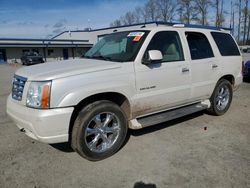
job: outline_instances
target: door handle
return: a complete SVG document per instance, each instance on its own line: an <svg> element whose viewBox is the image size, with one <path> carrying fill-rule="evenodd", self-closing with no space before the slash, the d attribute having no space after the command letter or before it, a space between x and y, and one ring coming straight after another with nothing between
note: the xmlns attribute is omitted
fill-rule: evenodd
<svg viewBox="0 0 250 188"><path fill-rule="evenodd" d="M218 65L214 64L212 66L213 69L218 67Z"/></svg>
<svg viewBox="0 0 250 188"><path fill-rule="evenodd" d="M189 72L189 68L182 68L182 72L185 73L185 72Z"/></svg>

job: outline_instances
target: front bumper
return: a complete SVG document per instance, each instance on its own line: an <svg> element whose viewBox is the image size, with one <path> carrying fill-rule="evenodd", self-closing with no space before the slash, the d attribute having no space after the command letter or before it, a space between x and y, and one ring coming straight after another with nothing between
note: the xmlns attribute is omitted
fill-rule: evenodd
<svg viewBox="0 0 250 188"><path fill-rule="evenodd" d="M68 132L70 123L70 119L74 109L73 107L53 109L42 110L29 108L20 104L14 100L9 95L7 102L7 113L12 119L21 131L22 130L28 136L32 138L40 141L46 143L51 143L49 144L56 143L67 142L69 137Z"/></svg>

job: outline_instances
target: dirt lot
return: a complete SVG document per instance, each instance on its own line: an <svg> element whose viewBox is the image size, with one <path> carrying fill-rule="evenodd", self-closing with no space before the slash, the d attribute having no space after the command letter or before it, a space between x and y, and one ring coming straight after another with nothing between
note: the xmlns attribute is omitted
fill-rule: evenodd
<svg viewBox="0 0 250 188"><path fill-rule="evenodd" d="M174 187L238 187L250 187L250 83L244 83L239 90L235 93L232 105L230 109L224 116L216 117L201 113L196 114L174 121L169 122L142 130L134 131L130 131L130 136L127 143L118 153L111 157L99 162L91 162L84 159L74 152L65 144L60 144L52 146L34 141L19 131L6 115L5 111L6 99L11 87L11 79L16 68L5 65L0 65L0 181L0 188L25 187L80 187L84 188L89 187L112 188L123 187L130 188L155 187L159 188ZM207 126L207 130L203 129Z"/></svg>

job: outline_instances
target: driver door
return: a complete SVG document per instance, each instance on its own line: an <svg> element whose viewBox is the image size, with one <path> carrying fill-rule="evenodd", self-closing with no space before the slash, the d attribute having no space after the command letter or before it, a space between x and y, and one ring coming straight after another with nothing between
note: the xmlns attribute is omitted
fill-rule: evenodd
<svg viewBox="0 0 250 188"><path fill-rule="evenodd" d="M190 99L191 89L191 85L190 81L191 79L189 62L185 61L183 51L181 38L179 37L179 33L175 31L160 31L155 34L152 38L145 53L146 55L149 50L158 50L162 52L163 58L162 62L157 63L153 63L146 65L141 62L135 62L136 82L136 90L137 92L133 100L135 105L133 109L135 109L134 113L136 117L137 116L153 113L151 112L161 111L173 107L187 103Z"/></svg>

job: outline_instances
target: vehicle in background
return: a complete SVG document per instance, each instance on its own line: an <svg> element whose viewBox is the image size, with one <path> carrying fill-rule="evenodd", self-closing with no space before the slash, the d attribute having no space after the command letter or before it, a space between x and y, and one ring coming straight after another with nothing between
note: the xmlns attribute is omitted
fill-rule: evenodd
<svg viewBox="0 0 250 188"><path fill-rule="evenodd" d="M27 52L26 54L25 52L21 58L21 61L23 65L32 65L46 62L42 59L44 58L36 52Z"/></svg>
<svg viewBox="0 0 250 188"><path fill-rule="evenodd" d="M250 80L250 60L248 60L245 64L244 66L243 73L244 80Z"/></svg>

